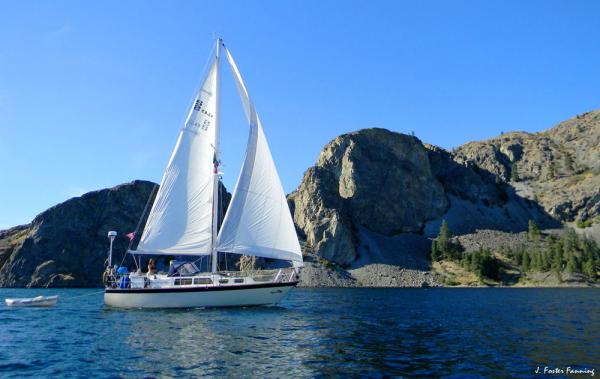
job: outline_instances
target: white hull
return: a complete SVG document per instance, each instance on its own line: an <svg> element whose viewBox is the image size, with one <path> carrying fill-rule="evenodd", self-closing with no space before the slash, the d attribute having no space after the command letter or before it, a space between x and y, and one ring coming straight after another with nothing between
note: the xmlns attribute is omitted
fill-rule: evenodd
<svg viewBox="0 0 600 379"><path fill-rule="evenodd" d="M125 290L107 289L104 296L105 303L109 306L123 308L182 308L215 307L249 306L266 305L273 305L281 301L296 283L286 283L284 284L252 285L246 286L227 286L227 288L210 288L203 287L180 289L131 289Z"/></svg>
<svg viewBox="0 0 600 379"><path fill-rule="evenodd" d="M10 307L50 307L55 305L58 300L58 295L54 296L49 296L47 297L41 296L34 298L25 298L5 299L6 305Z"/></svg>

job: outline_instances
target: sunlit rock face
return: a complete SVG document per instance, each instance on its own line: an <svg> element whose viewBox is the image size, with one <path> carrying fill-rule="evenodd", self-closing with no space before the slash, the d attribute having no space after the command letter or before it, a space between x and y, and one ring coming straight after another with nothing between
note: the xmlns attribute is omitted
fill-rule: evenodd
<svg viewBox="0 0 600 379"><path fill-rule="evenodd" d="M355 236L357 227L364 227L374 232L389 236L405 232L419 232L427 220L437 218L443 214L448 205L443 186L433 177L426 148L417 138L381 129L367 129L339 136L324 147L315 166L307 170L300 186L289 198L294 204L294 221L305 234L307 241L322 257L343 264L348 264L355 260L357 255L356 248L358 242Z"/></svg>
<svg viewBox="0 0 600 379"><path fill-rule="evenodd" d="M522 197L526 197L537 202L551 215L562 221L588 220L600 215L600 111L592 111L571 118L546 131L538 133L512 132L484 141L467 143L456 150L455 161L467 164L471 164L496 175L512 185Z"/></svg>

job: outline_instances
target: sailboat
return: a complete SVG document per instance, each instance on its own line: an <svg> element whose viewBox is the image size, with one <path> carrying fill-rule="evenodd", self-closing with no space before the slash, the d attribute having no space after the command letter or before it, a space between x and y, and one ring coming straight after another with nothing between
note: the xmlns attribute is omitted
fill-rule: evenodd
<svg viewBox="0 0 600 379"><path fill-rule="evenodd" d="M208 71L203 82L195 96L161 181L136 250L127 250L135 258L144 255L206 258L207 264L203 271L192 260L182 264L172 263L168 272L129 273L125 267L112 266L112 244L117 232L108 232L111 243L107 267L104 276L106 285L104 297L105 304L115 307L136 308L175 308L268 305L277 304L298 283L300 270L303 265L302 253L286 198L256 109L231 53L219 37ZM249 126L249 134L244 161L228 208L223 218L219 219L219 114L221 56L225 56L230 66ZM218 258L224 253L235 254L245 257L259 257L288 262L288 267L270 270L219 271Z"/></svg>

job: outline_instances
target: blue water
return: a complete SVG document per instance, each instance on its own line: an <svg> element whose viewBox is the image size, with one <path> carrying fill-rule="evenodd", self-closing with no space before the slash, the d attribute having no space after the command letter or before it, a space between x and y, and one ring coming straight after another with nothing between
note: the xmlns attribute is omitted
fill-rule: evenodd
<svg viewBox="0 0 600 379"><path fill-rule="evenodd" d="M13 309L0 305L0 377L139 377L212 376L243 377L420 376L532 377L537 366L563 367L570 366L593 368L600 376L600 289L295 289L279 307L175 310L121 310L105 307L98 289L47 290L0 289L0 298L60 294L58 306L50 309L19 308Z"/></svg>

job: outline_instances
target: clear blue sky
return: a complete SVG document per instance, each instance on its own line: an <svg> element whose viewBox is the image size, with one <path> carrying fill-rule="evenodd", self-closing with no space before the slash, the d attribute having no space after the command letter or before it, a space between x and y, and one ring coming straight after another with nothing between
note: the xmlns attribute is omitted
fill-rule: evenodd
<svg viewBox="0 0 600 379"><path fill-rule="evenodd" d="M1 1L0 9L0 229L27 222L48 207L89 190L98 189L137 179L159 181L194 91L200 79L216 33L222 36L234 55L257 106L286 192L294 190L324 144L341 133L374 126L407 133L413 131L424 141L450 149L468 141L488 138L510 130L541 131L570 116L600 107L600 2L592 1L200 1ZM223 84L222 118L225 182L230 189L234 186L246 139L246 127L231 77L227 71Z"/></svg>

